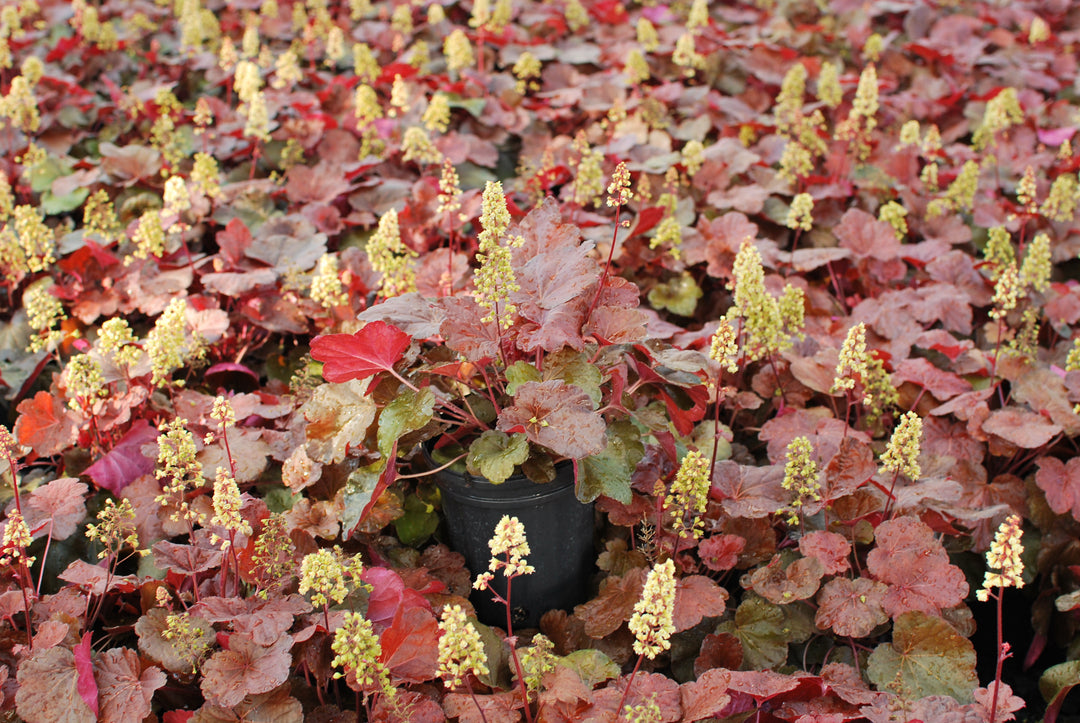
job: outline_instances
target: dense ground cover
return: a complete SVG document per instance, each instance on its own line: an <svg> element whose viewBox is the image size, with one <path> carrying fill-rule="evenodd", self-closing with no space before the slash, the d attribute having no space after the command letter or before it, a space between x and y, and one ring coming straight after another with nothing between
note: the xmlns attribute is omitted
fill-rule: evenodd
<svg viewBox="0 0 1080 723"><path fill-rule="evenodd" d="M13 721L206 721L1004 721L1016 716L1052 720L1080 673L1077 625L1080 591L1080 333L1076 52L1080 12L1071 2L622 3L612 0L466 2L29 0L0 9L0 440L3 515L0 557L0 710ZM437 489L416 462L419 443L459 429L487 430L463 462L493 478L521 469L537 480L559 460L574 459L579 497L597 506L597 575L578 608L546 614L537 630L499 630L467 619L473 572L444 543ZM527 528L530 541L557 532Z"/></svg>

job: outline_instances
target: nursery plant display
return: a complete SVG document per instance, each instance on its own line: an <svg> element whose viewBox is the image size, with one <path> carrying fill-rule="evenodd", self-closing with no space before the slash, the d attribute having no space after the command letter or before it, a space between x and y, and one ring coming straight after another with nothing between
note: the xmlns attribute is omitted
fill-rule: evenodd
<svg viewBox="0 0 1080 723"><path fill-rule="evenodd" d="M697 721L1051 721L1075 707L1078 593L1080 341L1076 45L1080 11L1069 3L772 2L454 1L426 4L361 0L23 0L0 8L0 715L24 721ZM466 561L454 532L479 494L487 508ZM580 519L551 512L536 500L559 494ZM576 554L545 549L576 531L584 542ZM492 500L520 492L533 500L514 510ZM573 596L544 592L565 573Z"/></svg>

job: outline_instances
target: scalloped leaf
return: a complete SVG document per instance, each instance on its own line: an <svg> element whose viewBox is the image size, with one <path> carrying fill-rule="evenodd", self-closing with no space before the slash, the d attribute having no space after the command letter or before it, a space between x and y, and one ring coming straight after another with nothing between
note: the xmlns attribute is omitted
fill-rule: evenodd
<svg viewBox="0 0 1080 723"><path fill-rule="evenodd" d="M878 646L870 655L867 666L867 677L880 690L890 690L909 700L938 695L950 696L962 703L970 703L978 683L975 667L976 659L973 645L942 618L916 611L902 614L895 622L892 641Z"/></svg>
<svg viewBox="0 0 1080 723"><path fill-rule="evenodd" d="M495 430L487 430L470 445L466 461L467 468L470 473L480 475L494 484L500 484L513 475L516 467L525 462L529 455L528 443L525 435L521 433L508 434Z"/></svg>

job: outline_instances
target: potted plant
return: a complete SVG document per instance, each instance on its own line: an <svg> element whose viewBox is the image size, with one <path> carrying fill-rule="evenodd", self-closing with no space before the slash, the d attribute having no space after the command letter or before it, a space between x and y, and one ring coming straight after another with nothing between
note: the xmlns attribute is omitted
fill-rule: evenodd
<svg viewBox="0 0 1080 723"><path fill-rule="evenodd" d="M661 341L647 339L648 314L638 308L639 292L635 284L610 274L576 226L562 222L558 203L550 198L512 227L501 185L489 182L483 194L481 225L471 291L427 299L415 292L390 297L359 315L363 326L353 334L327 334L312 340L312 357L323 363L322 376L332 384L368 380L365 391L373 401L378 450L372 449L370 464L360 469L368 505L395 476L393 461L424 443L412 457L438 480L451 544L464 554L473 573L484 571L490 557L487 542L502 515L518 516L529 532L535 573L513 589L519 624L535 625L545 608L568 607L579 601L594 563L592 502L602 494L629 503L631 477L643 453L643 434L668 435L672 416L683 435L702 407L700 379L690 371L668 368L665 363L676 355ZM502 608L474 595L481 618L498 619Z"/></svg>

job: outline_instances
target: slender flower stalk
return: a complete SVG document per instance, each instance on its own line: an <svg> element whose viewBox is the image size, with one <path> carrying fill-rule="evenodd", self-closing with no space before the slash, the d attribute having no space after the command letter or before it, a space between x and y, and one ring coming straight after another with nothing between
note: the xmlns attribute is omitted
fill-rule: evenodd
<svg viewBox="0 0 1080 723"><path fill-rule="evenodd" d="M1020 516L1013 514L1002 522L986 555L987 565L999 572L986 571L982 588L975 593L978 601L987 602L992 596L996 603L997 643L997 656L993 691L990 709L990 723L995 723L1003 662L1011 655L1008 644L1003 639L1003 590L1007 587L1023 587L1023 563L1021 557L1024 548L1021 542L1022 532Z"/></svg>

